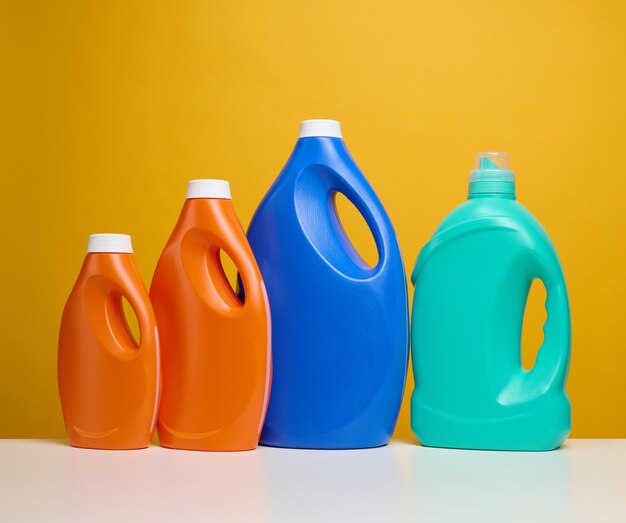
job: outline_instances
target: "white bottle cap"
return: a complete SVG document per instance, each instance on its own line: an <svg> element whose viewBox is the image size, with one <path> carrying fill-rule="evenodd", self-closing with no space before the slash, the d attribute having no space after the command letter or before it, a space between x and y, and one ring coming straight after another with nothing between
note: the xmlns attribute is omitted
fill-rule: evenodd
<svg viewBox="0 0 626 523"><path fill-rule="evenodd" d="M122 234L110 234L93 234L89 236L87 249L87 253L133 253L130 235Z"/></svg>
<svg viewBox="0 0 626 523"><path fill-rule="evenodd" d="M189 181L188 184L186 196L187 199L208 198L231 199L230 186L228 181L215 179L198 179Z"/></svg>
<svg viewBox="0 0 626 523"><path fill-rule="evenodd" d="M300 127L299 138L312 137L330 137L343 138L339 121L322 119L313 119L311 120L306 120L301 122Z"/></svg>

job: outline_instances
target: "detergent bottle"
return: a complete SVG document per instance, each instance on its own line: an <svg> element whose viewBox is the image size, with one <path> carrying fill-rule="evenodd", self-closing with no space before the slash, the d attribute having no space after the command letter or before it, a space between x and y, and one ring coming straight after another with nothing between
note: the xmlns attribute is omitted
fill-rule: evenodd
<svg viewBox="0 0 626 523"><path fill-rule="evenodd" d="M179 219L157 265L151 286L150 293L161 333L162 347L163 392L158 421L158 431L161 444L166 447L191 450L224 451L251 450L257 446L269 398L271 383L271 322L269 305L264 284L244 232L231 203L230 187L228 181L204 179L189 181L186 200ZM230 286L220 259L221 249L231 258L238 270L241 287L239 294Z"/></svg>
<svg viewBox="0 0 626 523"><path fill-rule="evenodd" d="M160 393L159 340L155 317L147 292L134 261L130 236L122 234L94 234L89 237L87 255L76 283L65 306L61 322L58 351L58 383L65 424L70 444L77 447L100 449L138 449L150 446L156 420ZM122 298L126 299L136 314L139 328L139 342L134 340L123 311Z"/></svg>
<svg viewBox="0 0 626 523"><path fill-rule="evenodd" d="M408 357L408 315L406 278L397 238L384 207L350 155L342 137L339 121L309 120L301 123L299 138L287 163L258 208L249 227L248 237L267 287L272 310L274 379L271 399L261 440L261 444L282 447L328 449L366 448L384 445L389 441L397 419L403 393ZM352 245L340 222L335 205L335 196L342 193L359 211L368 225L377 247L378 261L373 267L366 264Z"/></svg>
<svg viewBox="0 0 626 523"><path fill-rule="evenodd" d="M570 317L567 291L561 266L552 242L540 224L516 199L514 173L509 169L507 153L480 153L477 157L477 166L470 176L468 200L446 217L419 255L411 278L415 286L412 321L412 348L415 389L412 396L411 422L414 433L425 446L473 449L538 451L558 448L569 434L571 410L565 387L570 357ZM544 339L532 370L524 370L521 361L521 331L528 293L534 278L543 281L547 294Z"/></svg>

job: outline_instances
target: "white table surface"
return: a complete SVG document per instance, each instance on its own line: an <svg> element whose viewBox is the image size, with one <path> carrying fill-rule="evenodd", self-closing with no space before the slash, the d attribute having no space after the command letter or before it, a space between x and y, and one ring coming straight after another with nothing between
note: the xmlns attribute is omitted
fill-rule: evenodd
<svg viewBox="0 0 626 523"><path fill-rule="evenodd" d="M354 451L303 451L261 447L256 451L236 453L207 453L169 450L155 446L141 451L96 451L71 448L65 442L45 440L0 440L0 521L90 522L155 521L264 521L281 522L326 521L497 522L626 522L626 440L568 440L561 450L545 453L481 452L425 448L409 443L395 442L384 448Z"/></svg>

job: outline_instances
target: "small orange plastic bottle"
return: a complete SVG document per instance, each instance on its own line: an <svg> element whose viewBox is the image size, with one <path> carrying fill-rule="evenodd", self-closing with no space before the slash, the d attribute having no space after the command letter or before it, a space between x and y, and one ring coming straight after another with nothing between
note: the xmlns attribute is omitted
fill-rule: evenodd
<svg viewBox="0 0 626 523"><path fill-rule="evenodd" d="M77 281L66 304L61 323L58 352L58 385L66 428L70 444L77 447L114 450L146 448L150 445L156 421L160 394L159 341L155 317L146 288L138 272L133 256L130 236L121 234L94 234L89 237L87 255ZM123 312L122 296L128 301L137 316L140 334L139 344L134 340Z"/></svg>
<svg viewBox="0 0 626 523"><path fill-rule="evenodd" d="M158 420L158 431L161 444L170 448L211 451L233 451L255 449L258 443L268 403L271 383L271 329L268 299L262 278L244 232L232 206L229 183L222 180L194 180L189 182L186 201L179 219L157 265L150 292L162 338L163 395ZM244 290L238 296L227 281L220 259L221 249L234 261Z"/></svg>

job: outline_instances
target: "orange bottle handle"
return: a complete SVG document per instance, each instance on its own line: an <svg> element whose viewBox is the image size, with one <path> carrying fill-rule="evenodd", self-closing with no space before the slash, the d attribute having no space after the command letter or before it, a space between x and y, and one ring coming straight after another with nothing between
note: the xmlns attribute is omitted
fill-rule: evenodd
<svg viewBox="0 0 626 523"><path fill-rule="evenodd" d="M146 345L146 339L150 339L154 333L156 320L150 321L153 314L149 309L148 300L149 300L147 290L139 288L144 285L137 271L136 274L137 284L131 285L129 281L123 277L113 280L118 290L123 297L127 299L137 318L139 330L139 341L137 351L141 351L142 347ZM133 269L136 270L133 262Z"/></svg>
<svg viewBox="0 0 626 523"><path fill-rule="evenodd" d="M202 297L206 304L219 313L228 316L237 316L245 314L250 300L258 301L262 292L258 283L261 279L253 254L249 246L244 232L239 223L234 224L229 220L224 220L219 231L196 227L188 231L182 243L181 252L185 269L189 279L197 294ZM232 260L241 277L245 293L245 298L243 304L235 294L224 272L219 255L220 250L224 251Z"/></svg>
<svg viewBox="0 0 626 523"><path fill-rule="evenodd" d="M90 304L88 310L95 312L91 315L91 322L99 338L105 347L120 359L127 360L133 359L152 337L156 336L155 327L156 322L149 308L147 291L141 289L142 282L132 259L129 266L123 267L129 261L114 260L106 276L102 275L93 276L84 288L84 298L86 303ZM122 307L121 297L126 298L137 317L139 330L139 340L136 344L131 335ZM99 311L102 306L108 310L104 316ZM133 277L129 279L128 270L133 270Z"/></svg>
<svg viewBox="0 0 626 523"><path fill-rule="evenodd" d="M237 226L231 226L229 232L222 237L224 244L222 248L231 258L240 276L244 291L245 297L242 308L246 309L246 305L251 301L257 302L261 297L260 285L261 277L253 254L244 231L238 223Z"/></svg>

